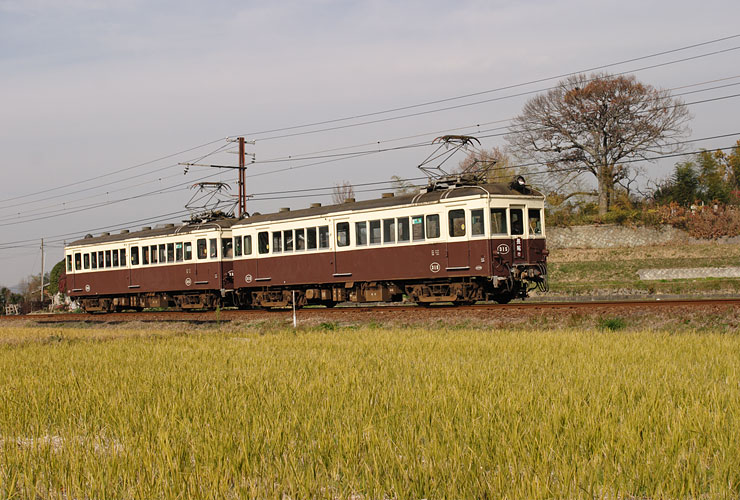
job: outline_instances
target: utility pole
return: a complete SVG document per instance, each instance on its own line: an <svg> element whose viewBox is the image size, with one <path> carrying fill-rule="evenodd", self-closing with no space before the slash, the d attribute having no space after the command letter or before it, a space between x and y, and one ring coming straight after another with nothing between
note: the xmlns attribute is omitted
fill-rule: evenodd
<svg viewBox="0 0 740 500"><path fill-rule="evenodd" d="M41 281L40 292L40 298L41 304L43 304L44 296L44 241L42 237L41 240L41 278L40 283Z"/></svg>
<svg viewBox="0 0 740 500"><path fill-rule="evenodd" d="M245 141L244 137L238 137L239 145L239 177L238 188L239 186L238 204L239 208L238 213L238 217L241 218L246 212L246 180Z"/></svg>

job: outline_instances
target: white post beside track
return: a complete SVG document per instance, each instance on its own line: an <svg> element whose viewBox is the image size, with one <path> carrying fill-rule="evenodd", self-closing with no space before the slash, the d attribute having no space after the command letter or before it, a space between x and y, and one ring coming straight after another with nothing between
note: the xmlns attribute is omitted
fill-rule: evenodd
<svg viewBox="0 0 740 500"><path fill-rule="evenodd" d="M293 324L294 330L297 326L296 309L296 303L295 290L293 290L292 293L293 316Z"/></svg>

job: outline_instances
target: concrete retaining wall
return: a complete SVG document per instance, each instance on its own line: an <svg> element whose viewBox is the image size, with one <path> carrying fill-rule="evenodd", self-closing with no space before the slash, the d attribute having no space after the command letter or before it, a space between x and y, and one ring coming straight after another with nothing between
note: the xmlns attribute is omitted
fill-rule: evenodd
<svg viewBox="0 0 740 500"><path fill-rule="evenodd" d="M685 232L670 226L663 226L658 228L644 227L628 227L616 225L588 225L590 226L554 227L547 228L547 244L549 248L598 248L631 247L662 244L673 242L687 244L691 238Z"/></svg>

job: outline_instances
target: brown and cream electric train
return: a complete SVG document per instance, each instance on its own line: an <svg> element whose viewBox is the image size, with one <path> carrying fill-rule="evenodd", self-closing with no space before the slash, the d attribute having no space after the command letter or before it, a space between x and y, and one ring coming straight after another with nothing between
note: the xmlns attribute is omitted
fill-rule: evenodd
<svg viewBox="0 0 740 500"><path fill-rule="evenodd" d="M65 247L67 293L87 311L109 311L163 307L186 309L210 309L218 307L275 308L316 304L331 307L342 302L356 303L410 301L425 306L440 302L467 304L489 299L504 304L515 298L525 298L532 289L547 290L546 246L544 216L544 195L528 187L521 177L509 184L457 184L429 187L414 195L394 196L389 193L378 199L325 206L316 203L309 208L247 217L198 220L117 234L89 235Z"/></svg>

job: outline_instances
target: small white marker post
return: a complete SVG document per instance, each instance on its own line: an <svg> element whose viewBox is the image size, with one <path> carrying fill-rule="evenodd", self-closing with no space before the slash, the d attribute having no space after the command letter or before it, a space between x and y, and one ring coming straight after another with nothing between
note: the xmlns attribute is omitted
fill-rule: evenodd
<svg viewBox="0 0 740 500"><path fill-rule="evenodd" d="M294 330L297 326L296 309L296 305L295 290L292 291L293 319L293 324Z"/></svg>

